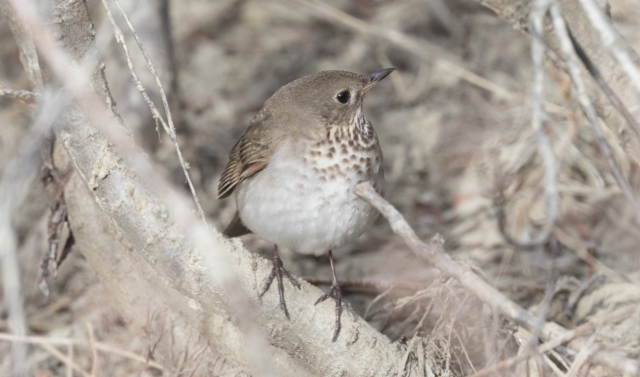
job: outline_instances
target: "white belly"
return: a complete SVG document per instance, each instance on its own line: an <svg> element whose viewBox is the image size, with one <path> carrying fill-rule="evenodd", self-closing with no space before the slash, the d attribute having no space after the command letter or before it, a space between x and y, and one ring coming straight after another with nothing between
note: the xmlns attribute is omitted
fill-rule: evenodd
<svg viewBox="0 0 640 377"><path fill-rule="evenodd" d="M376 210L353 193L354 186L362 181L362 172L345 169L343 174L318 173L312 169L328 168L338 162L342 157L337 154L335 158L304 162L302 158L292 158L291 146L286 144L273 156L265 169L248 180L241 182L236 195L239 212L243 222L252 232L269 241L301 253L318 255L358 237L371 225L378 215ZM373 165L373 179L378 187L382 187L381 155ZM359 152L358 159L373 152Z"/></svg>

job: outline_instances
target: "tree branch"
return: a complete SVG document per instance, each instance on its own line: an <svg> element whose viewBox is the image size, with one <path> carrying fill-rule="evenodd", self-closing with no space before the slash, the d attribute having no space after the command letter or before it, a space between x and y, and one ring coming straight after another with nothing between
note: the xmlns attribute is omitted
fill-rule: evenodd
<svg viewBox="0 0 640 377"><path fill-rule="evenodd" d="M357 195L378 209L388 221L393 231L403 239L413 252L447 275L455 279L466 289L492 308L529 331L537 327L538 319L498 291L478 275L470 268L459 264L451 259L444 251L444 241L440 235L434 236L429 245L422 242L400 213L374 190L369 182L362 182L354 190ZM640 375L640 365L638 361L628 359L618 354L606 351L600 351L594 357L595 361L621 372L636 376ZM547 322L542 326L540 337L545 340L557 338L563 339L567 338L567 330L555 323ZM585 344L585 340L581 338L573 341L570 345L573 349L582 349Z"/></svg>

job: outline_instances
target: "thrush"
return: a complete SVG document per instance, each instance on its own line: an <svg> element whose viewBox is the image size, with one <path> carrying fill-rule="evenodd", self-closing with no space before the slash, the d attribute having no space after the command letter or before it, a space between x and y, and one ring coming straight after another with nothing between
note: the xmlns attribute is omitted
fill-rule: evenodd
<svg viewBox="0 0 640 377"><path fill-rule="evenodd" d="M252 232L274 244L273 268L262 289L260 298L267 292L273 281L277 279L280 305L286 316L290 318L284 295L283 277L288 278L295 287L301 288L296 279L285 270L278 253L278 246L283 246L300 253L318 255L328 252L332 273L332 284L330 292L320 297L316 304L333 297L336 307L336 321L332 341L336 340L341 329L342 297L335 270L332 249L358 237L374 222L379 214L374 208L354 194L353 189L359 183L369 181L378 193L383 194L384 188L383 156L376 133L363 113L363 102L369 90L395 69L387 68L371 74L364 75L343 71L325 71L303 77L280 88L265 103L263 107L250 122L247 129L230 151L229 160L221 176L218 189L218 198L225 198L234 193L238 211L224 233L231 238Z"/></svg>

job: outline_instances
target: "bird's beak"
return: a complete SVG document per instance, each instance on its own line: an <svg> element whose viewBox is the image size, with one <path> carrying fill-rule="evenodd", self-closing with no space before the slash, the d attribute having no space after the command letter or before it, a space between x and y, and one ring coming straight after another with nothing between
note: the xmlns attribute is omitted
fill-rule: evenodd
<svg viewBox="0 0 640 377"><path fill-rule="evenodd" d="M362 90L363 95L365 93L373 87L380 81L386 77L392 72L396 69L394 68L388 68L372 73L366 76L370 79L370 83L365 86Z"/></svg>

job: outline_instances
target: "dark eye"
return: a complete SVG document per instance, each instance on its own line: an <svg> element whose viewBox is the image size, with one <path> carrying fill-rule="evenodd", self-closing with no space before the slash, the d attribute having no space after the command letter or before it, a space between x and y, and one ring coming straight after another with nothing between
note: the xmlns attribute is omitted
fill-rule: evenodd
<svg viewBox="0 0 640 377"><path fill-rule="evenodd" d="M349 102L350 98L350 92L348 91L343 91L339 93L338 93L336 98L340 103L345 104Z"/></svg>

